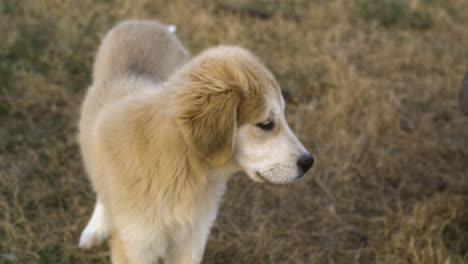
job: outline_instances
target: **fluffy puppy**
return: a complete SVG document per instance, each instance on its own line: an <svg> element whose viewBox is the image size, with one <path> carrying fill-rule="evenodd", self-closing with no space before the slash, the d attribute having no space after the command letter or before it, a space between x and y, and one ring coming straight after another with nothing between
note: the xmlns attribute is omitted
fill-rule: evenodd
<svg viewBox="0 0 468 264"><path fill-rule="evenodd" d="M200 263L209 231L217 215L218 205L230 176L242 170L254 181L281 184L291 182L303 176L313 163L313 159L289 128L284 117L285 104L278 84L273 76L254 55L242 48L231 46L222 46L209 49L187 62L188 53L168 27L155 22L141 21L128 21L118 25L108 33L98 51L93 74L93 83L89 89L82 107L80 126L80 144L86 169L97 195L97 203L92 216L80 239L80 247L88 248L112 235L112 263L155 263L162 258L166 264Z"/></svg>

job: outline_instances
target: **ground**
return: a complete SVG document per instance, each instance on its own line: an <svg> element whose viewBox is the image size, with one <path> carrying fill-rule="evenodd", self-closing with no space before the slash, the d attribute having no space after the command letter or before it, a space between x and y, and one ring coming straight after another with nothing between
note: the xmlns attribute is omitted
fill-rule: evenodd
<svg viewBox="0 0 468 264"><path fill-rule="evenodd" d="M0 5L0 134L0 263L109 263L107 245L89 251L79 250L76 245L80 234L91 214L95 197L83 169L76 138L79 107L90 81L93 59L103 34L119 21L130 18L157 19L165 23L177 25L179 37L192 54L218 44L232 44L244 46L259 56L278 78L287 99L287 117L292 128L317 160L315 166L301 181L285 186L275 186L253 183L244 175L236 175L230 183L217 220L209 239L203 264L326 263L454 263L468 263L468 116L463 115L458 104L458 91L468 67L468 4L467 0L335 0L295 1L265 0L218 0L214 1L164 0L80 0L1 0Z"/></svg>

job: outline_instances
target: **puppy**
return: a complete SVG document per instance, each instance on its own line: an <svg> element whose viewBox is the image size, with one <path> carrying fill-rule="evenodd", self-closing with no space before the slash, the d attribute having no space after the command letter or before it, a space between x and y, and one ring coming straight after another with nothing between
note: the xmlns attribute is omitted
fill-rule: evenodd
<svg viewBox="0 0 468 264"><path fill-rule="evenodd" d="M209 49L188 61L188 53L169 27L150 21L127 21L118 25L106 35L99 49L93 71L93 82L88 91L82 107L79 139L84 163L97 196L95 210L80 239L79 247L88 248L101 242L111 235L111 259L114 264L129 263L150 264L162 259L165 264L200 263L210 229L216 217L219 204L230 176L242 170L254 181L280 184L292 182L302 177L315 162L287 125L284 114L285 104L277 81L259 60L247 50L232 46L221 46Z"/></svg>

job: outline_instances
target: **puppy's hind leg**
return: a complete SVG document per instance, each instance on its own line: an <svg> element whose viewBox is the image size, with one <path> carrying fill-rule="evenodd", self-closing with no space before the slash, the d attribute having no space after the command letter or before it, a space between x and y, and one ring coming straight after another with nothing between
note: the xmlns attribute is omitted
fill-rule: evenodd
<svg viewBox="0 0 468 264"><path fill-rule="evenodd" d="M91 218L86 227L82 232L80 238L79 243L79 247L83 249L88 249L96 245L100 244L104 241L109 238L111 230L111 224L109 220L108 214L104 205L98 198Z"/></svg>

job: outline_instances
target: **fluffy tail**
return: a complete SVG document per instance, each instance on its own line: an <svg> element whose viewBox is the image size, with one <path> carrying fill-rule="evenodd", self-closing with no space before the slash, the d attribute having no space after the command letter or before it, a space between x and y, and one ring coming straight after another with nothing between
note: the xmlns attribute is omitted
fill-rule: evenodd
<svg viewBox="0 0 468 264"><path fill-rule="evenodd" d="M182 45L174 33L177 28L173 25L168 26L154 21L142 21L135 20L122 22L113 28L105 37L99 49L97 54L93 72L93 77L94 81L107 80L124 76L129 74L144 75L159 81L164 81L175 69L186 61L189 55L186 49Z"/></svg>

